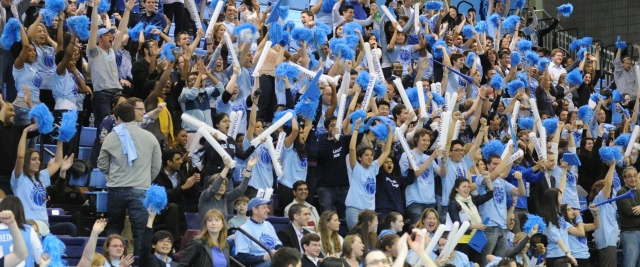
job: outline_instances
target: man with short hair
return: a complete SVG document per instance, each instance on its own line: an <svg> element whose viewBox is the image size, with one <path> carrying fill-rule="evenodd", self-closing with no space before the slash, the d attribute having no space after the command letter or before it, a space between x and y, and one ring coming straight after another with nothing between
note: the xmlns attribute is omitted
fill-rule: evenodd
<svg viewBox="0 0 640 267"><path fill-rule="evenodd" d="M143 0L145 10L145 14L141 14L140 22L144 24L145 27L149 25L153 25L159 28L160 31L162 31L166 28L167 24L166 20L164 18L163 14L157 13L157 7L160 1L156 0Z"/></svg>
<svg viewBox="0 0 640 267"><path fill-rule="evenodd" d="M272 262L270 266L275 267L300 267L301 265L300 258L301 260L301 254L298 250L290 248L286 248L279 249L273 256ZM268 264L264 267L269 266Z"/></svg>
<svg viewBox="0 0 640 267"><path fill-rule="evenodd" d="M125 216L128 209L134 241L134 254L139 253L143 234L148 215L142 202L145 197L145 191L150 187L152 178L157 176L161 168L161 151L160 146L152 134L140 128L134 121L135 117L134 109L129 103L122 103L115 106L113 113L116 120L116 127L105 138L98 158L97 167L110 178L107 180L108 194L108 201L107 206L109 221L108 235L121 233L124 227Z"/></svg>
<svg viewBox="0 0 640 267"><path fill-rule="evenodd" d="M138 54L138 59L133 64L131 68L131 72L133 79L132 88L133 96L142 99L146 99L151 92L143 90L145 83L150 80L157 80L159 77L162 70L157 64L157 59L160 49L157 41L153 39L149 39L141 44L141 50Z"/></svg>
<svg viewBox="0 0 640 267"><path fill-rule="evenodd" d="M367 26L373 23L373 11L368 18L364 20L354 19L354 7L350 5L346 5L342 6L343 0L338 0L334 6L332 11L333 21L333 31L335 35L335 30L338 25L345 23L354 22L363 26ZM339 12L341 6L342 8L342 16Z"/></svg>
<svg viewBox="0 0 640 267"><path fill-rule="evenodd" d="M304 254L301 260L301 267L317 267L320 263L321 245L320 240L321 242L320 236L314 233L310 233L305 235L304 235L301 241L302 246L304 251Z"/></svg>
<svg viewBox="0 0 640 267"><path fill-rule="evenodd" d="M307 223L302 226L310 232L315 232L314 228L318 225L320 217L315 207L306 201L309 194L307 182L300 180L293 183L293 189L294 201L285 207L284 213L287 214L291 207L296 204L301 204L308 208L310 213L309 219Z"/></svg>
<svg viewBox="0 0 640 267"><path fill-rule="evenodd" d="M327 133L319 137L318 144L318 169L319 177L317 185L317 189L318 201L322 212L330 210L336 211L341 218L344 218L346 206L345 207L346 198L349 188L349 180L342 177L347 177L347 168L345 162L348 151L348 144L350 137L341 135L336 139L335 134L337 121L336 117L332 116L323 121Z"/></svg>
<svg viewBox="0 0 640 267"><path fill-rule="evenodd" d="M626 198L618 200L616 202L618 213L618 223L621 231L620 234L620 242L623 253L623 266L637 266L640 262L640 256L636 252L640 250L640 243L637 242L640 237L640 192L637 187L638 179L638 172L634 167L630 166L624 169L622 173L623 175L624 186L618 190L616 195L620 196L630 191L634 191L634 198Z"/></svg>
<svg viewBox="0 0 640 267"><path fill-rule="evenodd" d="M314 13L308 10L306 10L301 12L301 23L306 27L311 28L316 25L315 24L314 17L315 19Z"/></svg>
<svg viewBox="0 0 640 267"><path fill-rule="evenodd" d="M232 34L235 28L239 25L238 16L238 10L235 5L235 3L231 4L228 4L223 7L224 20L223 23L227 32L229 33L231 38L235 41L236 36Z"/></svg>
<svg viewBox="0 0 640 267"><path fill-rule="evenodd" d="M269 216L268 204L272 203L270 199L264 199L260 197L256 197L249 201L247 214L251 219L241 226L248 234L259 240L271 250L271 253L275 253L283 246L276 233L272 225L266 220ZM235 243L237 255L236 259L245 266L250 267L288 266L286 265L271 265L271 258L269 253L248 238L240 232L236 232L235 237ZM277 261L274 257L274 263ZM300 257L298 255L298 262Z"/></svg>
<svg viewBox="0 0 640 267"><path fill-rule="evenodd" d="M617 86L617 90L621 93L626 93L630 95L630 99L635 100L638 93L637 82L638 84L637 78L632 68L633 66L631 57L626 57L621 60L620 61L622 50L618 49L616 53L616 57L614 61L614 80ZM633 47L640 52L640 46L634 43ZM636 66L640 66L640 61L636 62ZM633 105L629 104L631 110Z"/></svg>
<svg viewBox="0 0 640 267"><path fill-rule="evenodd" d="M552 83L554 87L557 85L560 75L564 73L567 73L567 71L562 64L563 58L564 58L564 54L563 50L562 50L558 48L552 50L551 55L551 62L548 67L548 70L549 74L553 75L553 81Z"/></svg>
<svg viewBox="0 0 640 267"><path fill-rule="evenodd" d="M277 235L281 242L284 247L289 247L297 249L302 252L301 240L304 235L310 233L308 230L304 229L308 222L310 215L309 209L305 205L301 204L293 204L289 209L287 214L291 222L290 224L280 230Z"/></svg>

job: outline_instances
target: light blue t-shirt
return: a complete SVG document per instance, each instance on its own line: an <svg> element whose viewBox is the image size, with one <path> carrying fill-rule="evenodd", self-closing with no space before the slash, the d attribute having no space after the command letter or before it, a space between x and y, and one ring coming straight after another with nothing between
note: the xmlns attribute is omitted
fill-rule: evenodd
<svg viewBox="0 0 640 267"><path fill-rule="evenodd" d="M602 249L607 247L612 246L616 247L618 239L618 230L619 228L617 220L617 206L615 202L605 204L598 207L599 212L600 216L600 227L594 231L595 242L598 249ZM601 190L596 196L593 201L594 204L600 203L606 200L603 195ZM612 197L616 196L616 191L612 191Z"/></svg>
<svg viewBox="0 0 640 267"><path fill-rule="evenodd" d="M403 71L402 75L409 75L408 68L412 63L411 58L414 51L413 45L403 45L395 44L393 50L388 52L390 57L391 63L400 62L403 66Z"/></svg>
<svg viewBox="0 0 640 267"><path fill-rule="evenodd" d="M28 220L39 220L45 222L48 226L48 216L46 208L46 200L47 196L46 187L51 186L50 177L48 171L45 169L39 172L39 178L42 184L38 183L34 178L32 179L27 177L23 171L17 180L15 177L15 169L11 175L11 186L14 193L22 202L24 208L25 218Z"/></svg>
<svg viewBox="0 0 640 267"><path fill-rule="evenodd" d="M300 158L297 152L294 148L293 142L289 147L284 147L281 153L282 171L282 176L277 178L279 183L289 188L293 188L293 184L297 181L301 180L306 181L307 173L307 158Z"/></svg>
<svg viewBox="0 0 640 267"><path fill-rule="evenodd" d="M239 94L234 100L230 100L226 103L222 102L222 97L218 97L216 105L216 113L226 113L229 117L232 111L242 111L242 117L237 119L240 119L240 124L238 129L238 133L246 134L247 122L246 115L247 117L248 108L246 104L245 98L241 98Z"/></svg>
<svg viewBox="0 0 640 267"><path fill-rule="evenodd" d="M83 93L79 93L75 95L75 100L76 106L80 112L81 111L83 110L83 103L86 96L87 95ZM74 82L77 86L79 84L78 81L74 75L71 75ZM83 81L85 81L84 76L81 74L83 73L78 72L78 74Z"/></svg>
<svg viewBox="0 0 640 267"><path fill-rule="evenodd" d="M25 241L28 254L26 259L17 266L34 267L34 255L42 255L42 248L39 240L34 240L32 235L36 235L36 233L32 227L32 226L28 224L24 224L25 230L20 229L20 232L24 241ZM3 224L0 228L0 253L2 253L1 258L9 254L13 251L13 239L7 226ZM33 251L38 250L40 251Z"/></svg>
<svg viewBox="0 0 640 267"><path fill-rule="evenodd" d="M211 111L209 101L213 92L217 89L213 86L208 86L203 88L187 87L183 88L178 98L182 111L204 122L208 125L212 125ZM186 131L191 132L197 131L197 128L190 124L183 122L182 126ZM222 87L221 83L218 83L217 87Z"/></svg>
<svg viewBox="0 0 640 267"><path fill-rule="evenodd" d="M365 209L375 210L376 177L379 171L379 164L375 159L370 167L368 168L363 167L358 161L350 173L349 177L350 181L350 187L348 191L345 203L348 203L347 206L362 210Z"/></svg>
<svg viewBox="0 0 640 267"><path fill-rule="evenodd" d="M566 254L560 248L557 244L558 240L562 240L567 249L569 248L568 234L568 230L571 225L565 221L565 219L561 216L559 216L559 228L549 222L543 232L544 235L547 236L548 240L547 252L546 257L551 258L564 257Z"/></svg>
<svg viewBox="0 0 640 267"><path fill-rule="evenodd" d="M492 184L494 188L493 193L493 198L481 205L480 204L479 210L481 217L485 218L489 217L490 221L486 226L496 226L502 229L507 229L506 225L507 215L507 198L511 196L511 191L517 188L500 177L492 181ZM486 179L484 176L478 176L476 182L478 194L482 195L487 193L487 186L481 183Z"/></svg>
<svg viewBox="0 0 640 267"><path fill-rule="evenodd" d="M467 82L458 75L452 72L450 72L448 78L447 86L446 88L446 92L451 93L449 94L457 93L460 86L466 87L467 86Z"/></svg>
<svg viewBox="0 0 640 267"><path fill-rule="evenodd" d="M264 188L262 189L273 188L273 168L271 159L270 155L266 147L263 143L256 147L251 157L258 157L258 162L253 166L251 174L251 178L248 185L256 189ZM248 138L245 136L243 144L245 151L251 146L249 143Z"/></svg>
<svg viewBox="0 0 640 267"><path fill-rule="evenodd" d="M43 78L42 78L34 64L24 63L23 69L17 70L14 65L12 73L15 80L15 84L17 92L17 96L24 98L24 89L21 87L24 85L28 87L30 91L32 96L32 100L33 104L40 104L39 96L41 90L39 89L43 82Z"/></svg>
<svg viewBox="0 0 640 267"><path fill-rule="evenodd" d="M429 165L427 169L423 172L421 176L416 178L414 183L406 187L405 191L406 201L406 205L408 206L415 202L415 203L426 204L436 204L434 173L439 166L433 160ZM406 177L409 170L409 161L405 152L403 153L399 161L402 175ZM428 155L410 150L416 159L418 166L422 165L429 157Z"/></svg>
<svg viewBox="0 0 640 267"><path fill-rule="evenodd" d="M590 257L589 250L587 244L587 240L586 236L584 237L578 237L574 235L570 234L568 235L569 243L569 247L571 251L571 254L577 259L589 259Z"/></svg>
<svg viewBox="0 0 640 267"><path fill-rule="evenodd" d="M445 178L443 179L442 184L443 191L442 194L442 203L441 205L445 207L449 205L449 196L454 185L456 179L460 178L467 179L467 174L473 164L473 163L469 155L465 155L460 162L454 162L449 158L447 158L446 163L446 169L447 173Z"/></svg>
<svg viewBox="0 0 640 267"><path fill-rule="evenodd" d="M78 92L78 88L76 84L72 74L65 70L65 74L61 76L56 73L52 74L53 82L52 93L54 97L55 101L55 110L66 110L77 109L76 102L76 96Z"/></svg>
<svg viewBox="0 0 640 267"><path fill-rule="evenodd" d="M274 250L277 246L281 246L282 244L270 222L266 221L260 224L250 219L240 227L252 236L259 240L271 250ZM241 232L236 232L235 239L236 253L247 253L256 256L261 256L267 254L267 251L252 241Z"/></svg>
<svg viewBox="0 0 640 267"><path fill-rule="evenodd" d="M567 204L573 208L579 209L580 207L579 199L577 189L577 180L574 174L568 169L566 176L566 186L562 198L562 204ZM558 188L560 184L560 181L562 173L562 168L556 166L551 174L555 177L557 177L555 187Z"/></svg>
<svg viewBox="0 0 640 267"><path fill-rule="evenodd" d="M52 77L56 69L55 58L55 52L53 47L49 46L45 46L35 45L37 56L36 60L33 64L43 78L43 81L40 87L43 89L52 89Z"/></svg>

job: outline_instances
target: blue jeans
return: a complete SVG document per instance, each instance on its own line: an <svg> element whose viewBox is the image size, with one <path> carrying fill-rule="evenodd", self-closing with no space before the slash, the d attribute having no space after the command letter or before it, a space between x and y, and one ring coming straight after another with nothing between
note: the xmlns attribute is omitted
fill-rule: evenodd
<svg viewBox="0 0 640 267"><path fill-rule="evenodd" d="M101 123L105 117L111 115L111 105L110 107L111 100L115 95L115 94L103 91L98 91L100 92L95 92L93 97L91 101L94 115L94 125L97 129L96 134L96 138L92 147L92 151L90 157L90 162L93 166L97 166L97 159L99 155L102 146L99 139L100 133L100 127Z"/></svg>
<svg viewBox="0 0 640 267"><path fill-rule="evenodd" d="M358 218L358 214L363 210L348 206L346 208L346 220L348 228L351 229L357 224Z"/></svg>
<svg viewBox="0 0 640 267"><path fill-rule="evenodd" d="M416 203L414 202L407 207L406 212L410 220L412 225L418 222L421 216L425 209L430 208L435 208L435 204L428 204Z"/></svg>
<svg viewBox="0 0 640 267"><path fill-rule="evenodd" d="M148 219L148 214L143 204L143 199L145 198L145 194L144 190L136 189L129 187L119 188L108 188L108 201L107 205L108 217L109 220L107 236L113 234L120 234L124 228L125 219L128 212L132 230L132 234L134 241L134 254L138 255L141 246L142 238Z"/></svg>
<svg viewBox="0 0 640 267"><path fill-rule="evenodd" d="M341 188L333 187L322 187L317 189L316 194L317 192L320 209L320 213L328 210L332 210L338 213L339 218L345 218L345 206L346 198L348 191L348 187L339 187Z"/></svg>
<svg viewBox="0 0 640 267"><path fill-rule="evenodd" d="M265 261L261 263L255 265L252 267L270 267L271 265L270 261L272 260L268 260L266 261Z"/></svg>
<svg viewBox="0 0 640 267"><path fill-rule="evenodd" d="M3 85L3 83L6 84L6 90L1 90L5 101L9 102L13 102L17 96L17 91L15 85L15 81L12 72L14 59L11 55L9 50L1 49L0 47L0 89Z"/></svg>
<svg viewBox="0 0 640 267"><path fill-rule="evenodd" d="M639 259L640 255L640 231L625 231L620 233L621 237L620 241L623 254L623 267L640 267L640 261Z"/></svg>
<svg viewBox="0 0 640 267"><path fill-rule="evenodd" d="M480 266L485 266L487 262L486 261L486 256L490 254L495 255L504 255L507 249L507 239L508 229L502 229L496 226L486 227L485 233L487 238L487 242L482 251L481 256L481 261Z"/></svg>

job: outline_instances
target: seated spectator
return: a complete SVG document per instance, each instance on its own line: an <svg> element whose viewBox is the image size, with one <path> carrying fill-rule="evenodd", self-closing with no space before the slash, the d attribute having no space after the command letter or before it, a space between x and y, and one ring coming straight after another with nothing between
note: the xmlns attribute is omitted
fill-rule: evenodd
<svg viewBox="0 0 640 267"><path fill-rule="evenodd" d="M317 233L321 238L321 243L322 247L321 250L322 254L328 257L338 257L341 255L342 247L344 240L342 236L340 236L338 232L341 224L338 217L337 212L333 211L326 211L322 213L318 227Z"/></svg>
<svg viewBox="0 0 640 267"><path fill-rule="evenodd" d="M378 240L376 232L377 232L378 224L377 214L371 210L362 210L358 216L358 220L356 226L350 230L348 234L352 235L357 233L361 239L363 244L365 245L364 254L370 250L374 249L378 247Z"/></svg>
<svg viewBox="0 0 640 267"><path fill-rule="evenodd" d="M321 256L321 249L320 238L317 234L313 233L308 233L301 239L301 243L304 250L304 254L301 259L302 267L316 267L319 265L320 261L319 257Z"/></svg>
<svg viewBox="0 0 640 267"><path fill-rule="evenodd" d="M302 246L300 242L304 235L310 233L309 231L303 228L308 221L310 215L309 210L305 205L301 204L293 204L288 211L288 216L291 221L292 222L280 230L277 235L284 247L289 247L297 249L304 253Z"/></svg>
<svg viewBox="0 0 640 267"><path fill-rule="evenodd" d="M454 266L469 266L469 259L466 254L463 253L455 250L450 254L452 255L442 255L442 251L444 248L447 241L448 236L447 234L443 234L439 240L438 243L438 248L439 258L444 259L445 262ZM433 254L431 259L436 260L436 259Z"/></svg>
<svg viewBox="0 0 640 267"><path fill-rule="evenodd" d="M124 267L128 267L132 265L134 261L134 254L126 254L128 247L125 242L123 237L117 234L111 234L106 238L103 248L103 255L106 260L104 267L114 267L119 266Z"/></svg>
<svg viewBox="0 0 640 267"><path fill-rule="evenodd" d="M362 238L357 234L349 235L345 237L343 245L342 253L341 257L346 262L345 267L356 267L360 266L360 260L364 253L365 246L362 241Z"/></svg>
<svg viewBox="0 0 640 267"><path fill-rule="evenodd" d="M236 216L229 220L228 225L229 229L242 226L249 218L247 216L247 208L249 200L246 196L241 196L235 200L234 205L234 210L236 210Z"/></svg>
<svg viewBox="0 0 640 267"><path fill-rule="evenodd" d="M180 260L179 266L209 266L220 267L229 266L231 262L230 259L229 248L227 245L227 226L223 213L218 210L212 209L207 212L204 218L206 225L202 227L202 232L199 237L191 242L187 247Z"/></svg>
<svg viewBox="0 0 640 267"><path fill-rule="evenodd" d="M269 209L267 205L271 203L271 199L254 198L249 201L247 214L251 218L241 228L251 235L257 238L271 250L271 254L283 246L276 233L272 225L266 220L269 216ZM235 243L238 261L246 266L261 267L269 267L271 262L270 254L241 233L236 233Z"/></svg>
<svg viewBox="0 0 640 267"><path fill-rule="evenodd" d="M148 212L148 220L143 237L140 255L139 256L139 266L152 266L175 267L179 265L171 259L168 255L172 252L172 248L174 240L173 236L169 231L163 230L153 233L153 228L154 220L156 216L156 212L149 209Z"/></svg>
<svg viewBox="0 0 640 267"><path fill-rule="evenodd" d="M271 266L293 267L300 266L301 259L301 255L296 249L290 248L283 248L274 253L273 263Z"/></svg>
<svg viewBox="0 0 640 267"><path fill-rule="evenodd" d="M425 209L420 218L418 222L416 223L415 228L422 229L426 229L429 236L433 236L433 235L437 229L440 224L440 219L439 214L436 209L429 208Z"/></svg>
<svg viewBox="0 0 640 267"><path fill-rule="evenodd" d="M393 261L398 255L398 250L399 236L395 234L389 234L385 236L380 240L379 249L382 250L389 260Z"/></svg>
<svg viewBox="0 0 640 267"><path fill-rule="evenodd" d="M106 261L105 257L100 254L96 254L96 247L98 236L105 230L107 223L105 218L96 220L94 224L90 235L88 240L86 244L81 258L78 263L77 267L85 267L104 266Z"/></svg>
<svg viewBox="0 0 640 267"><path fill-rule="evenodd" d="M399 213L395 212L390 212L384 219L382 225L383 229L378 236L379 241L380 240L387 235L396 235L396 233L401 232L404 226L404 220L403 216Z"/></svg>
<svg viewBox="0 0 640 267"><path fill-rule="evenodd" d="M320 217L315 207L306 201L309 193L307 185L305 181L299 180L301 181L296 181L293 185L293 194L295 198L294 201L287 205L284 210L284 214L289 214L288 212L291 207L296 204L301 204L308 208L310 215L309 220L305 226L304 224L304 228L310 232L316 232L315 228L318 224Z"/></svg>

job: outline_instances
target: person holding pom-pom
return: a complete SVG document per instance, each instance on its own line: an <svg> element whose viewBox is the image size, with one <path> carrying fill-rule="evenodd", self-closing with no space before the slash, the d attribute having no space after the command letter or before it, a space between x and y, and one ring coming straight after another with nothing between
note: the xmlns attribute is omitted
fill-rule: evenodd
<svg viewBox="0 0 640 267"><path fill-rule="evenodd" d="M600 228L596 229L594 233L595 244L598 250L599 262L599 266L606 267L613 267L617 266L617 257L614 251L617 249L618 231L618 227L616 203L615 202L604 204L599 206L597 211L592 212L594 216L599 213L599 222ZM615 171L616 162L609 162L609 169L606 175L605 179L597 181L591 188L589 198L593 203L597 204L614 197L616 192L613 191L613 175Z"/></svg>
<svg viewBox="0 0 640 267"><path fill-rule="evenodd" d="M42 13L40 13L33 24L30 25L27 32L27 36L32 43L37 56L33 66L42 77L42 83L39 88L40 94L40 100L47 105L50 110L54 110L54 100L51 89L53 88L52 80L52 74L55 69L54 58L56 52L62 50L62 40L63 34L58 34L58 40L52 40L49 36L45 25L41 23L42 21ZM62 15L60 21L64 21L63 16ZM59 27L58 33L62 32ZM56 45L60 42L60 46Z"/></svg>
<svg viewBox="0 0 640 267"><path fill-rule="evenodd" d="M635 99L638 93L636 84L638 82L635 74L632 69L633 65L631 57L625 57L621 59L621 55L624 49L621 49L619 43L621 42L617 42L615 46L618 46L614 63L614 80L620 93L627 93L630 95L631 99ZM634 43L633 48L640 52L640 46ZM640 61L636 63L636 66L640 66Z"/></svg>

